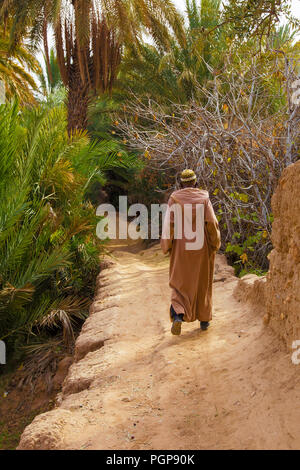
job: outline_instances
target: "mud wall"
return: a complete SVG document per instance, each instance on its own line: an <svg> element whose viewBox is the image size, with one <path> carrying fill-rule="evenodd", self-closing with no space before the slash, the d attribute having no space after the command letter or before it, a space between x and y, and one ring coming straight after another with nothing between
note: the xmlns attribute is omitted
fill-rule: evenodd
<svg viewBox="0 0 300 470"><path fill-rule="evenodd" d="M238 300L251 302L254 308L263 315L265 324L269 324L274 331L281 337L289 349L294 340L300 340L300 161L284 169L272 199L272 209L274 216L274 220L272 228L272 237L273 249L269 255L270 265L269 271L265 277L258 277L252 274L243 277L239 282L234 294Z"/></svg>
<svg viewBox="0 0 300 470"><path fill-rule="evenodd" d="M270 262L270 268L267 275L266 290L266 309L267 319L272 327L290 347L293 340L300 340L300 160L298 162L286 168L283 172L276 190L272 198L272 208L274 216L274 221L272 229L272 237L273 249L269 256Z"/></svg>

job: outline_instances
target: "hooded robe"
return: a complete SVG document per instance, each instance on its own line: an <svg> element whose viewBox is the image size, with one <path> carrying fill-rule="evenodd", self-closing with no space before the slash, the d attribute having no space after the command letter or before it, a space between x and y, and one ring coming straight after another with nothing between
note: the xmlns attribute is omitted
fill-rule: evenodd
<svg viewBox="0 0 300 470"><path fill-rule="evenodd" d="M174 192L170 197L162 231L161 244L162 251L166 254L170 252L169 284L171 288L171 303L176 313L184 315L183 320L189 323L196 320L209 322L212 318L212 290L215 256L221 244L219 226L207 191L188 187ZM196 229L202 233L197 233L199 240L196 244ZM192 238L191 228L194 233L194 237ZM190 229L186 228L190 223Z"/></svg>

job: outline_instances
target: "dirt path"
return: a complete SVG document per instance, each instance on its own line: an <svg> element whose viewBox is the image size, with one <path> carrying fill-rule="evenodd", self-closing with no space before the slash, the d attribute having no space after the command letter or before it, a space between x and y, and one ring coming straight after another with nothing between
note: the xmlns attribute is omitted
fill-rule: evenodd
<svg viewBox="0 0 300 470"><path fill-rule="evenodd" d="M134 247L114 246L115 263L104 271L101 280L101 292L92 315L85 326L77 350L78 358L85 356L73 365L65 382L59 409L40 417L26 430L20 448L37 448L42 447L80 449L300 449L300 407L300 368L291 363L290 355L283 350L280 343L270 330L263 325L261 316L233 298L233 290L237 282L222 256L217 257L214 291L214 318L208 332L200 332L198 323L184 324L182 335L178 337L171 336L169 317L168 259L161 254L158 246L138 253ZM93 351L85 354L85 348Z"/></svg>

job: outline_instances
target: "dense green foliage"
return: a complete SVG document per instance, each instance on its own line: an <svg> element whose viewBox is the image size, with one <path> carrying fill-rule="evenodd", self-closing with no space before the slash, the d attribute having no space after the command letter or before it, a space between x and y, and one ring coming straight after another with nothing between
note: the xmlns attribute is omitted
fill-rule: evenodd
<svg viewBox="0 0 300 470"><path fill-rule="evenodd" d="M201 10L194 0L187 0L186 4L187 10L187 24L185 32L186 40L184 44L180 44L174 36L168 50L146 43L141 43L138 50L132 46L128 46L125 50L118 82L119 89L126 92L130 90L139 96L149 96L161 103L173 102L178 103L184 103L193 98L199 99L199 83L212 78L212 68L222 68L224 53L228 46L226 41L228 26L217 28L208 36L204 33L209 28L214 29L221 21L221 0L207 0L201 2Z"/></svg>
<svg viewBox="0 0 300 470"><path fill-rule="evenodd" d="M37 91L37 86L31 72L38 73L41 71L37 60L30 50L25 41L20 41L11 54L10 51L10 43L9 30L0 24L0 80L4 85L7 99L10 99L16 97L23 103L28 103L34 101L33 91Z"/></svg>
<svg viewBox="0 0 300 470"><path fill-rule="evenodd" d="M91 142L85 133L77 133L69 137L67 133L66 112L63 106L55 107L41 106L21 112L17 104L1 106L0 139L0 228L0 312L1 316L0 337L5 340L11 350L29 341L35 341L35 334L44 335L49 334L49 330L62 328L64 341L67 346L72 342L72 325L85 317L94 291L95 278L99 270L100 241L96 237L96 222L95 209L84 195L94 181L105 181L103 171L118 167L129 168L135 163L125 153L121 164L115 150L115 144L109 141Z"/></svg>

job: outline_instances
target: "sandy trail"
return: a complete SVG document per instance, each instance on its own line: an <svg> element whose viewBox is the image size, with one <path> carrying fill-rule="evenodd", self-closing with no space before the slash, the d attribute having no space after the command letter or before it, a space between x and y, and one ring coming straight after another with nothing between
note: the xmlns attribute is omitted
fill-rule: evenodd
<svg viewBox="0 0 300 470"><path fill-rule="evenodd" d="M281 344L271 331L263 325L262 316L232 297L237 282L222 256L217 256L214 289L214 316L210 329L205 332L200 331L198 322L183 325L181 337L171 336L169 316L168 259L162 255L158 245L142 252L135 246L128 247L115 245L114 250L115 262L102 273L100 291L96 304L98 310L91 316L83 330L82 343L90 336L94 342L97 335L105 340L72 366L64 385L59 412L71 414L60 430L60 442L53 446L69 449L300 449L299 367L292 364L290 355L285 352ZM46 420L45 425L52 427ZM58 421L55 415L55 427Z"/></svg>

